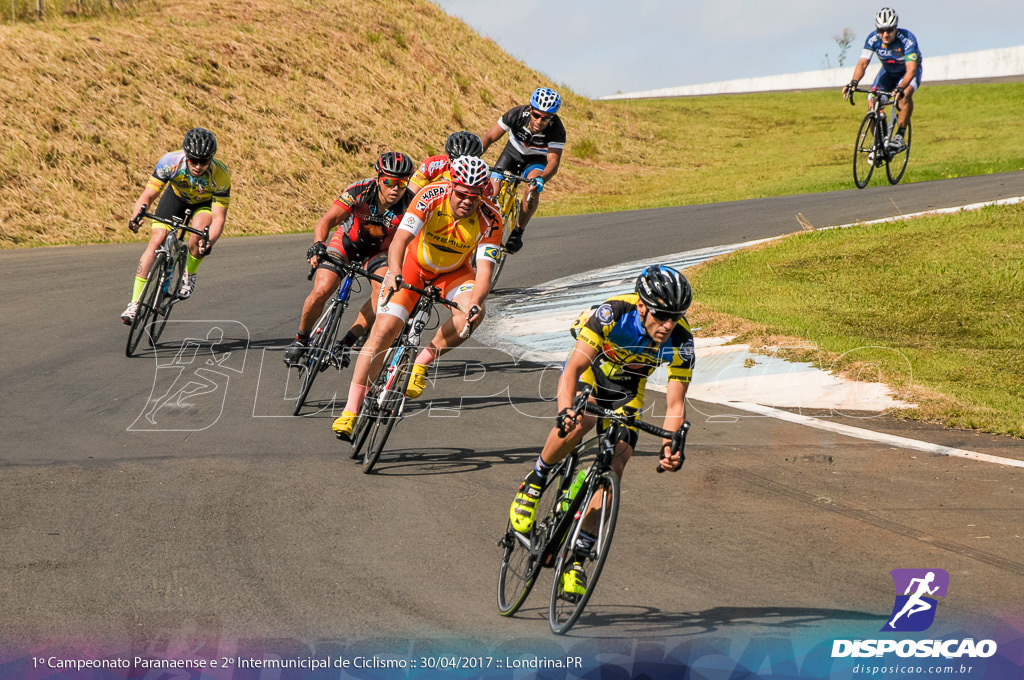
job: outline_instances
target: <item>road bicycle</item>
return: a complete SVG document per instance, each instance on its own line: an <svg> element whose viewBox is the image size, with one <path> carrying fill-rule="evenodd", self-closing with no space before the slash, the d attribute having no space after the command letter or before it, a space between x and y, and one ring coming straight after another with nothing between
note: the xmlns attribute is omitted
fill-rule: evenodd
<svg viewBox="0 0 1024 680"><path fill-rule="evenodd" d="M363 472L368 474L372 471L379 458L389 436L395 425L402 419L406 402L406 392L411 376L412 365L418 352L421 336L433 313L436 302L465 312L459 304L444 298L440 289L433 285L423 289L401 282L401 287L418 293L420 297L402 331L389 348L381 371L369 387L351 435L353 460L362 458ZM467 338L471 331L471 324L467 323L460 333L460 337ZM474 314L470 309L469 316Z"/></svg>
<svg viewBox="0 0 1024 680"><path fill-rule="evenodd" d="M362 268L359 263L350 263L335 257L329 253L324 253L320 256L319 261L328 261L344 274L335 294L327 302L310 335L308 346L301 359L291 365L298 369L299 392L293 412L295 416L299 415L317 376L331 366L340 371L348 365L351 349L341 347L337 340L341 319L350 301L352 293L358 291L358 286L354 291L353 287L357 282L359 276L380 282L382 278L371 273ZM312 267L307 278L312 280L316 267Z"/></svg>
<svg viewBox="0 0 1024 680"><path fill-rule="evenodd" d="M202 230L191 227L192 211L186 210L183 217L166 218L147 212L148 206L144 205L131 222L138 226L143 218L147 218L171 227L163 242L156 251L154 260L147 274L147 280L139 298L136 313L131 325L125 351L127 357L131 357L135 352L144 334L148 334L149 345L154 348L165 327L173 307L180 299L179 294L187 261L188 247L182 236L187 233L196 234L209 243L209 226Z"/></svg>
<svg viewBox="0 0 1024 680"><path fill-rule="evenodd" d="M591 390L588 386L577 395L572 410L577 414L585 412L599 417L596 433L579 444L561 461L549 470L546 489L538 505L535 525L527 535L513 529L510 521L498 544L502 548L497 587L497 610L506 617L517 612L533 588L541 568L554 568L554 576L549 602L548 618L551 632L563 635L576 623L594 590L608 555L617 520L620 495L620 479L611 466L616 444L626 428L631 426L653 435L671 440L671 454L683 453L689 422L684 422L678 431L672 432L641 421L637 415L629 415L601 407L589 401ZM598 513L596 539L589 550L583 552L576 544L586 512L595 497L598 505L590 511ZM575 560L581 560L587 575L585 592L581 595L570 595L563 590L564 575L573 568ZM588 469L580 467L583 462L592 460Z"/></svg>
<svg viewBox="0 0 1024 680"><path fill-rule="evenodd" d="M504 246L508 233L518 227L521 209L520 190L522 184L526 183L530 185L530 190L533 190L533 180L510 171L504 170L495 197L495 202L502 217L504 227L503 231L502 246L498 249L497 258L491 274L491 290L493 290L505 264L506 257L510 253Z"/></svg>
<svg viewBox="0 0 1024 680"><path fill-rule="evenodd" d="M910 157L912 125L908 120L904 136L905 146L897 151L892 151L892 139L898 127L897 116L899 105L895 101L896 91L887 92L874 89L854 88L849 93L850 104L854 105L854 91L871 94L871 109L865 115L858 132L854 151L853 166L855 184L859 188L864 188L869 182L875 168L885 165L887 178L890 184L896 185L904 175ZM887 118L885 108L891 104L892 108Z"/></svg>

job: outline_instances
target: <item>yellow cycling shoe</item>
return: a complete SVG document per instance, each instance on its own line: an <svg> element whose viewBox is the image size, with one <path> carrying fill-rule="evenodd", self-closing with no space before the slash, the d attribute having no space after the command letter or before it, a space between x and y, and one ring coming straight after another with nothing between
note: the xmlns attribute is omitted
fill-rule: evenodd
<svg viewBox="0 0 1024 680"><path fill-rule="evenodd" d="M349 411L343 411L342 415L333 421L332 428L338 438L343 440L350 441L352 432L357 418L357 414Z"/></svg>
<svg viewBox="0 0 1024 680"><path fill-rule="evenodd" d="M538 502L542 493L542 488L532 472L528 478L521 484L510 508L510 519L513 530L525 534L529 533L534 524Z"/></svg>
<svg viewBox="0 0 1024 680"><path fill-rule="evenodd" d="M581 563L577 561L573 563L572 568L563 573L562 582L562 588L564 593L571 598L576 599L586 593L586 576Z"/></svg>
<svg viewBox="0 0 1024 680"><path fill-rule="evenodd" d="M410 380L406 390L406 397L414 399L420 396L426 387L426 374L429 369L429 365L414 364L412 368Z"/></svg>

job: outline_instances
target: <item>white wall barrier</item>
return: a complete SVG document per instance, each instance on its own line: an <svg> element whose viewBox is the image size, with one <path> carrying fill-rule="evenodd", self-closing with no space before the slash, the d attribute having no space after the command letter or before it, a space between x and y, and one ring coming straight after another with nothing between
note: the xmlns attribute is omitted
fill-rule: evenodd
<svg viewBox="0 0 1024 680"><path fill-rule="evenodd" d="M772 91L780 91L841 87L849 81L855 61L849 65L839 68L819 70L773 76L750 78L605 96L600 99L617 99L667 97ZM923 77L925 82L933 82L979 78L988 78L1024 75L1024 46L1018 46L935 57L925 56ZM881 68L874 57L862 81L869 84Z"/></svg>

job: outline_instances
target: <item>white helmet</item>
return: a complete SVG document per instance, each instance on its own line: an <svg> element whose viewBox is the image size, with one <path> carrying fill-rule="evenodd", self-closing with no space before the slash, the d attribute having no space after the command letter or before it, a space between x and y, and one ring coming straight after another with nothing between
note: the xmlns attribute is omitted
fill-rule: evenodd
<svg viewBox="0 0 1024 680"><path fill-rule="evenodd" d="M487 163L478 157L470 156L460 156L450 161L450 170L453 183L469 187L483 187L488 181L490 169Z"/></svg>
<svg viewBox="0 0 1024 680"><path fill-rule="evenodd" d="M876 30L887 29L895 29L898 24L898 16L895 10L887 7L884 7L876 13L875 22Z"/></svg>

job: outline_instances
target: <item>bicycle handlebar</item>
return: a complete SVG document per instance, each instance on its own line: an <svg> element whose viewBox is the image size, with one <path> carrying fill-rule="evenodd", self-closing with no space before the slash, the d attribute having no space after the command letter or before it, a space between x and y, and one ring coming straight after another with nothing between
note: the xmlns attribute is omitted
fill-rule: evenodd
<svg viewBox="0 0 1024 680"><path fill-rule="evenodd" d="M318 258L318 265L325 260L353 275L362 276L374 281L382 282L383 278L364 269L359 264L347 262L334 256L326 251L322 256ZM310 272L307 276L307 280L311 280L317 268L316 266L310 268Z"/></svg>
<svg viewBox="0 0 1024 680"><path fill-rule="evenodd" d="M635 427L650 434L671 440L670 454L679 453L682 459L685 445L686 436L690 426L689 421L684 421L678 430L674 432L645 422L639 419L637 415L628 415L593 404L589 400L594 388L586 386L574 399L572 410L577 415L584 412ZM656 469L659 473L666 471L659 464Z"/></svg>
<svg viewBox="0 0 1024 680"><path fill-rule="evenodd" d="M147 218L160 223L173 227L175 231L180 230L198 235L209 243L209 224L202 231L190 226L191 219L194 215L190 209L185 211L184 217L179 217L175 216L167 218L151 213L147 212L149 206L143 205L139 212L132 220L133 223L141 223L142 219Z"/></svg>
<svg viewBox="0 0 1024 680"><path fill-rule="evenodd" d="M848 99L851 105L854 105L854 93L858 92L889 97L898 111L901 108L896 97L896 90L888 91L878 90L871 88L856 87L849 90L848 89L849 95Z"/></svg>
<svg viewBox="0 0 1024 680"><path fill-rule="evenodd" d="M478 313L479 307L475 305L468 310L457 302L448 300L441 296L441 290L435 286L428 286L426 289L417 287L413 285L403 281L400 275L394 277L399 287L417 293L422 296L427 298L431 303L439 303L462 312L467 315L467 322L463 329L459 333L460 338L464 339L468 338L472 331L472 325L470 319ZM390 300L395 291L389 291L385 299L385 303Z"/></svg>

